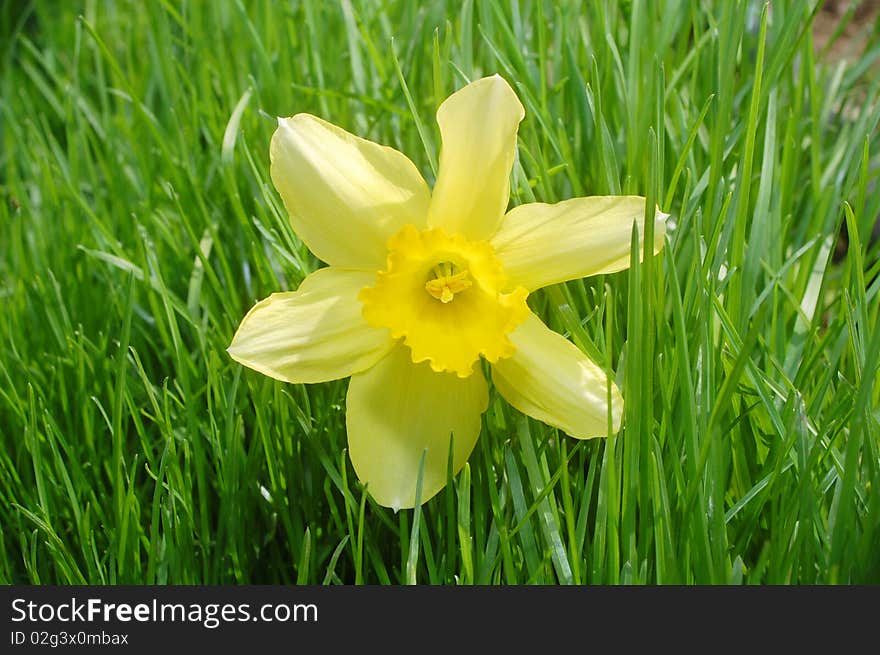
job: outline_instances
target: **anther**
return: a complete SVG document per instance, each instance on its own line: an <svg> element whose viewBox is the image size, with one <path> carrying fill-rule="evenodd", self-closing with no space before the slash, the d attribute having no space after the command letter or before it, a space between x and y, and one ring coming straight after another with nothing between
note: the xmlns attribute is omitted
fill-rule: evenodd
<svg viewBox="0 0 880 655"><path fill-rule="evenodd" d="M472 282L469 278L469 274L467 270L455 272L455 266L450 262L442 262L434 266L432 273L436 276L425 283L425 289L431 296L445 304L451 302L454 298L456 294L461 292L472 286Z"/></svg>

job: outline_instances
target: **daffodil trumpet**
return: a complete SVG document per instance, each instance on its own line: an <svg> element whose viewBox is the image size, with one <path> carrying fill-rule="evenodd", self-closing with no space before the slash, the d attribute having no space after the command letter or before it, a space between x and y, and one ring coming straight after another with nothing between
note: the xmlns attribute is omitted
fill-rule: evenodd
<svg viewBox="0 0 880 655"><path fill-rule="evenodd" d="M450 451L455 474L463 467L478 438L490 394L479 360L488 362L495 389L516 409L580 439L606 436L620 429L623 401L617 386L578 348L542 323L527 307L527 294L548 285L628 268L633 223L644 234L645 197L605 196L575 198L554 204L530 203L507 210L518 128L525 111L509 84L497 75L472 82L446 99L436 112L442 139L438 176L431 191L412 161L396 150L363 139L308 113L280 119L270 145L271 175L298 236L327 266L307 276L295 292L276 293L256 304L244 318L227 351L238 363L288 383L317 383L351 376L346 399L346 424L349 453L356 474L379 504L397 509L415 506L418 476L424 455L420 502L425 502L446 486ZM665 214L654 209L653 251L660 251L665 240Z"/></svg>

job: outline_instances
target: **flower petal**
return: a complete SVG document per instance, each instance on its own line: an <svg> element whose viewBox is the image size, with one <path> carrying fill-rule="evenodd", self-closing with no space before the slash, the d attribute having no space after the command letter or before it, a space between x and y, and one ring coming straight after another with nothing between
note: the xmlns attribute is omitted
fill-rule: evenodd
<svg viewBox="0 0 880 655"><path fill-rule="evenodd" d="M306 277L297 291L273 294L255 305L242 321L228 350L233 359L270 377L292 383L316 383L342 378L370 367L390 350L394 343L388 330L376 328L368 324L362 316L362 304L356 299L360 290L374 281L375 274L368 272L342 270L330 267L318 270Z"/></svg>
<svg viewBox="0 0 880 655"><path fill-rule="evenodd" d="M644 236L645 198L636 196L597 196L566 200L556 204L532 203L516 207L505 216L499 230L490 240L503 266L511 284L524 286L531 291L551 284L592 275L616 272L629 267L632 224L638 222L640 239ZM658 211L655 213L654 236L654 253L663 248L668 215Z"/></svg>
<svg viewBox="0 0 880 655"><path fill-rule="evenodd" d="M387 239L407 223L423 227L426 219L430 193L426 184L413 163L398 151L355 136L338 127L309 114L299 114L289 118L280 118L270 146L271 176L289 214L295 232L316 256L334 266L379 270L384 265Z"/></svg>
<svg viewBox="0 0 880 655"><path fill-rule="evenodd" d="M548 328L532 314L510 337L517 349L512 357L500 360L492 367L493 382L500 393L515 408L534 418L556 427L579 439L607 436L608 430L607 378L604 372L573 344ZM612 433L619 430L622 416L623 400L616 386L611 383L612 414Z"/></svg>
<svg viewBox="0 0 880 655"><path fill-rule="evenodd" d="M442 103L437 113L442 139L438 177L433 191L428 222L430 228L443 228L448 234L460 234L472 240L489 238L497 228L509 201L509 178L516 151L517 128L524 115L524 110L515 93L504 79L496 75L475 81L453 94Z"/></svg>
<svg viewBox="0 0 880 655"><path fill-rule="evenodd" d="M427 363L413 364L407 346L398 345L383 359L370 369L352 377L348 390L346 419L350 457L357 474L378 504L396 509L413 507L422 454L426 451L420 500L423 504L446 485L450 437L454 439L453 475L462 468L477 440L481 426L480 416L489 403L486 381L479 369L468 378L460 378L452 374L434 372Z"/></svg>

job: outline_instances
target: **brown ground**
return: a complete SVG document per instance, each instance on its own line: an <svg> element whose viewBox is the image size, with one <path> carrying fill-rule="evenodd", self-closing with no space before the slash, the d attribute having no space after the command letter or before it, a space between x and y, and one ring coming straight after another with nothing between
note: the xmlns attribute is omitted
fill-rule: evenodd
<svg viewBox="0 0 880 655"><path fill-rule="evenodd" d="M854 57L864 49L872 30L880 28L877 23L880 18L880 0L826 0L823 7L814 20L814 43L817 52L823 52L839 23L851 5L856 5L855 13L843 32L829 48L826 56L831 62Z"/></svg>

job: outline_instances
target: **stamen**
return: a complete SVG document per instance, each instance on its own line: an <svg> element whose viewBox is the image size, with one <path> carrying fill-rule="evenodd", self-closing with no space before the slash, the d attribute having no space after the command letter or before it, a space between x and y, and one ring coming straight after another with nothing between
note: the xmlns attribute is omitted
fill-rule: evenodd
<svg viewBox="0 0 880 655"><path fill-rule="evenodd" d="M467 270L456 271L457 267L451 262L440 262L433 267L432 272L435 277L425 282L425 289L431 296L445 304L447 304L453 300L456 294L461 292L472 286L472 282L469 278L469 274Z"/></svg>

